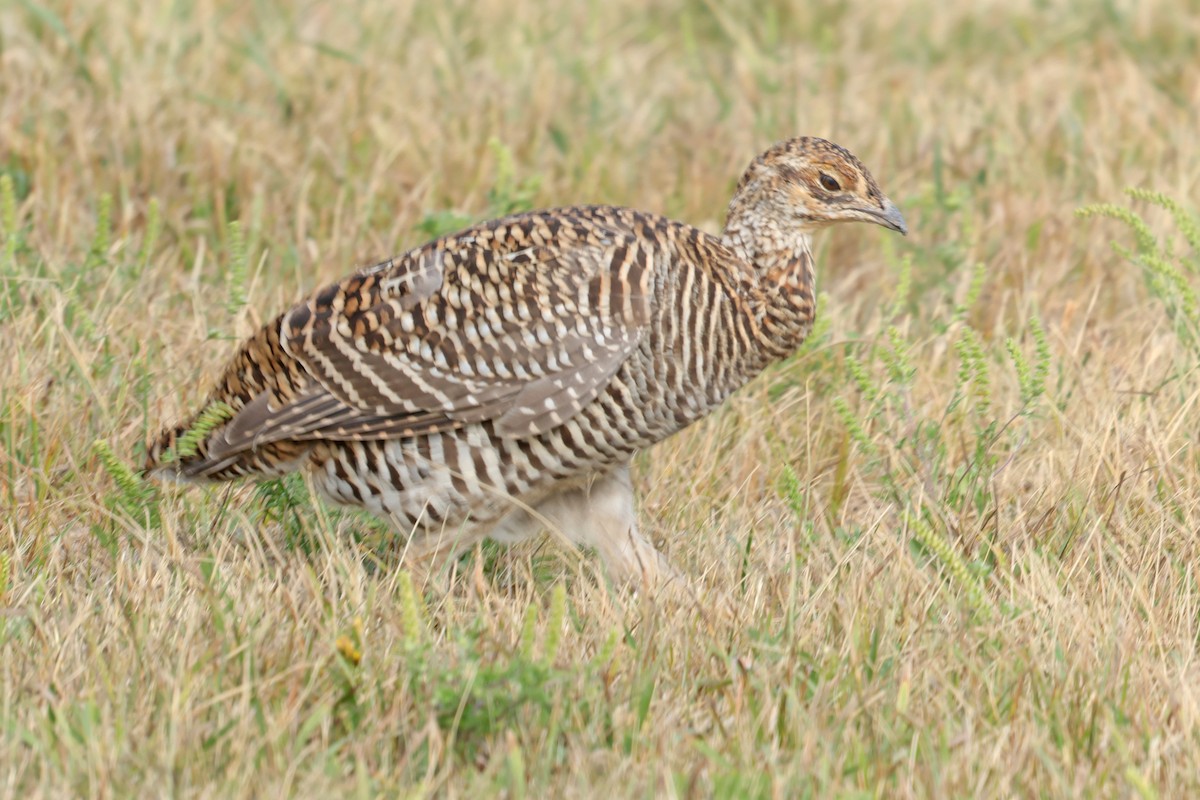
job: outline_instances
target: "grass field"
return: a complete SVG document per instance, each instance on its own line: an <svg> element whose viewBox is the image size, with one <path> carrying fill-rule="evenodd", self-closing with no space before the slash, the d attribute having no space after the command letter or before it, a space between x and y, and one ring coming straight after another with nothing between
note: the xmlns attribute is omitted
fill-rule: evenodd
<svg viewBox="0 0 1200 800"><path fill-rule="evenodd" d="M511 797L1200 797L1200 232L1194 201L1200 194L1200 6L1193 0L944 3L694 0L539 3L532 0L291 2L8 0L0 8L0 393L0 797L506 796ZM432 585L413 585L395 540L368 518L331 512L298 481L210 490L146 486L133 473L147 435L196 405L237 339L315 285L464 222L524 207L607 201L662 212L717 231L733 184L751 157L774 141L801 133L828 136L859 154L909 219L909 238L849 225L817 239L822 321L802 352L745 388L718 414L640 457L635 469L645 530L694 582L696 605L610 590L595 561L550 543L475 551Z"/></svg>

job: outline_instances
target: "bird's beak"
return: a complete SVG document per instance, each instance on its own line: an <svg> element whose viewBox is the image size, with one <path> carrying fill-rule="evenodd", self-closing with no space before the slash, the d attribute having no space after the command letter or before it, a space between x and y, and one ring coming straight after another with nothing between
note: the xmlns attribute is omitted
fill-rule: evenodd
<svg viewBox="0 0 1200 800"><path fill-rule="evenodd" d="M908 231L907 225L901 212L889 199L885 198L881 209L872 208L862 209L870 216L872 221L906 236Z"/></svg>

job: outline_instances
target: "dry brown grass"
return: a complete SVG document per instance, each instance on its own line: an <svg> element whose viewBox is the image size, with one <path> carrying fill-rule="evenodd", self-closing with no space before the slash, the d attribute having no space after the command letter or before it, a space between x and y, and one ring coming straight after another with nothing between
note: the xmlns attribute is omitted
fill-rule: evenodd
<svg viewBox="0 0 1200 800"><path fill-rule="evenodd" d="M1108 247L1134 238L1120 223L1074 216L1083 203L1120 202L1123 186L1146 186L1183 200L1199 196L1200 11L1194 2L982 3L970 12L923 0L855 4L678 0L664 3L406 2L20 2L0 5L0 167L20 200L0 251L0 334L10 355L0 363L0 796L327 796L357 794L560 796L1195 796L1200 794L1200 492L1198 351L1165 313L1179 287L1153 292L1148 271ZM767 143L800 132L828 136L854 149L905 211L913 232L903 243L858 227L820 240L825 337L738 395L723 412L648 453L638 465L647 530L695 581L703 609L608 592L591 562L550 546L484 551L462 561L460 574L408 603L394 545L362 518L335 516L303 496L168 490L149 500L122 490L91 445L98 438L130 464L145 433L193 406L238 337L312 285L421 241L418 226L435 210L479 216L521 194L497 175L502 144L536 206L602 201L636 205L716 228L739 170ZM1045 394L1025 405L1006 337L1034 363L1033 319L1043 322L1049 354ZM1167 213L1134 202L1164 244L1177 228ZM1195 288L1196 253L1179 239L1173 263ZM246 231L246 269L230 268L233 220ZM554 626L552 586L566 585L566 620ZM963 364L987 376L986 391L958 377ZM907 352L914 376L892 368L896 349ZM897 296L905 258L912 260L910 290ZM111 196L111 231L100 223L103 195ZM974 264L984 265L977 300L970 289ZM156 203L162 235L147 231Z"/></svg>

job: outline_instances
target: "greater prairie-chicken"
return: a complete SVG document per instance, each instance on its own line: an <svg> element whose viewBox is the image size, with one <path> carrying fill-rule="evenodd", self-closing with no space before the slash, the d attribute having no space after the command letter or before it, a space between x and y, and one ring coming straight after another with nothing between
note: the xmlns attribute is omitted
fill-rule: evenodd
<svg viewBox="0 0 1200 800"><path fill-rule="evenodd" d="M194 481L265 478L305 469L320 492L335 503L368 508L410 539L408 558L456 553L487 537L512 543L551 525L576 544L597 548L614 580L656 579L670 568L637 528L628 464L634 454L702 418L765 367L793 353L811 330L816 304L810 233L836 222L866 221L906 234L905 221L861 162L844 148L820 138L781 141L752 161L736 188L721 237L654 214L616 207L586 206L531 212L474 225L323 287L261 329L239 349L207 398L208 421L221 420L199 441L174 451L200 414L166 431L148 445L147 471L155 476Z"/></svg>

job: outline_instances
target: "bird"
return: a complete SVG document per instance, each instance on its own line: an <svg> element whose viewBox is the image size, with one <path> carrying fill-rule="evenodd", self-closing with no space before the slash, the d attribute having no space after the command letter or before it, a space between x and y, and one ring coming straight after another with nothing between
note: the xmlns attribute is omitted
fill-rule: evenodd
<svg viewBox="0 0 1200 800"><path fill-rule="evenodd" d="M488 538L510 544L551 529L576 546L595 549L611 582L655 584L679 574L639 527L629 465L634 455L703 418L768 366L795 353L811 330L816 311L812 234L837 222L868 222L908 235L905 219L858 157L822 137L798 137L778 142L752 160L736 186L720 236L648 211L604 205L581 205L520 213L469 226L319 288L249 337L228 362L200 410L147 443L144 473L156 479L189 482L271 479L302 470L325 500L382 516L404 540L405 559L417 564L445 563Z"/></svg>

